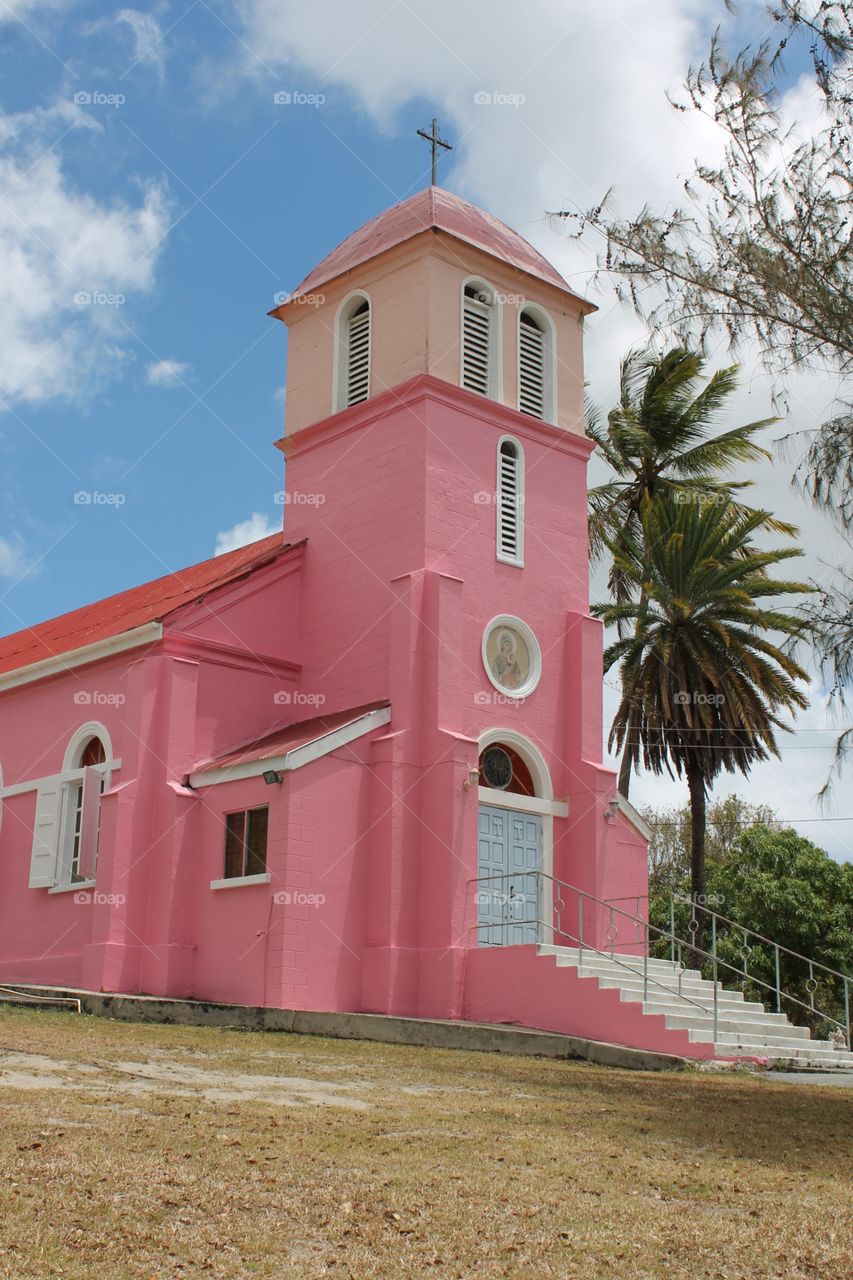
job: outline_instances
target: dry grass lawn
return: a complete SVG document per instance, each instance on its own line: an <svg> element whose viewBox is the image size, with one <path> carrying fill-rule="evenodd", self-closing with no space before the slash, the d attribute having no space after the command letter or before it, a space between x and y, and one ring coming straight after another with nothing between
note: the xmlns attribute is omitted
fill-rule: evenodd
<svg viewBox="0 0 853 1280"><path fill-rule="evenodd" d="M847 1090L772 1083L746 1075L638 1074L575 1064L278 1035L112 1023L81 1016L0 1008L0 1116L3 1136L0 1223L0 1275L6 1280L167 1280L215 1278L445 1280L686 1277L848 1280L851 1270L853 1094Z"/></svg>

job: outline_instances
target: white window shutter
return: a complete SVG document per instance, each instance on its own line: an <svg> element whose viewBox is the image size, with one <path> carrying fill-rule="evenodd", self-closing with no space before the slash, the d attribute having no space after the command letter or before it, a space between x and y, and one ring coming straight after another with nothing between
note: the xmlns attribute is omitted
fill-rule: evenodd
<svg viewBox="0 0 853 1280"><path fill-rule="evenodd" d="M349 318L347 325L346 393L345 408L368 399L369 393L370 355L370 310L368 305Z"/></svg>
<svg viewBox="0 0 853 1280"><path fill-rule="evenodd" d="M462 386L467 389L488 396L491 389L491 313L488 304L466 294L464 298L463 311L462 356Z"/></svg>
<svg viewBox="0 0 853 1280"><path fill-rule="evenodd" d="M37 793L29 883L30 888L52 887L56 882L60 821L61 786L58 779L47 779L40 785Z"/></svg>
<svg viewBox="0 0 853 1280"><path fill-rule="evenodd" d="M101 766L89 766L84 771L82 794L82 815L78 867L78 874L85 880L94 879L97 860L101 788L104 774Z"/></svg>
<svg viewBox="0 0 853 1280"><path fill-rule="evenodd" d="M497 499L497 555L500 560L521 565L523 561L523 521L524 517L523 464L520 446L511 441L502 441L498 450Z"/></svg>
<svg viewBox="0 0 853 1280"><path fill-rule="evenodd" d="M523 314L519 326L519 408L521 412L540 419L545 418L545 333Z"/></svg>

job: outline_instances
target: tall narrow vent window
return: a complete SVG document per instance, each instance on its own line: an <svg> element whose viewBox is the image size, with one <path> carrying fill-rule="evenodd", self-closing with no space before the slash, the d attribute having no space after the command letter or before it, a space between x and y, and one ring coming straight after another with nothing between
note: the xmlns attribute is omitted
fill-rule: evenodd
<svg viewBox="0 0 853 1280"><path fill-rule="evenodd" d="M520 445L512 439L503 439L499 445L497 459L497 557L500 561L521 566L523 562L524 520L524 488L523 455Z"/></svg>
<svg viewBox="0 0 853 1280"><path fill-rule="evenodd" d="M345 347L346 345L344 407L351 406L367 399L369 392L370 362L370 307L367 301L363 300L350 315L345 324Z"/></svg>
<svg viewBox="0 0 853 1280"><path fill-rule="evenodd" d="M540 419L546 418L547 399L546 392L547 345L548 337L542 326L530 312L525 310L521 313L519 328L519 408L521 412Z"/></svg>
<svg viewBox="0 0 853 1280"><path fill-rule="evenodd" d="M489 397L493 392L493 305L491 295L484 285L468 284L464 290L463 298L461 384L467 389Z"/></svg>

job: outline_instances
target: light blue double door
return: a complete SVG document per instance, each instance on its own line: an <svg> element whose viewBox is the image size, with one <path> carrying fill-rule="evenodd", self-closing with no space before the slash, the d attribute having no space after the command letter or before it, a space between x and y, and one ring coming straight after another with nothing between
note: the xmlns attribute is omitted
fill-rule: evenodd
<svg viewBox="0 0 853 1280"><path fill-rule="evenodd" d="M494 806L481 804L479 808L478 873L478 945L506 945L532 943L538 941L539 899L540 889L539 878L535 873L541 870L542 854L542 816L524 814Z"/></svg>

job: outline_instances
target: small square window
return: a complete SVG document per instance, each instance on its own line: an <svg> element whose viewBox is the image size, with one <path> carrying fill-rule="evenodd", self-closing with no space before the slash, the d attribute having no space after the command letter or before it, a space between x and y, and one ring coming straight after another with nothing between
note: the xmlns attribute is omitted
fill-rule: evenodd
<svg viewBox="0 0 853 1280"><path fill-rule="evenodd" d="M268 806L248 810L225 815L224 879L264 874L266 870L268 823Z"/></svg>

